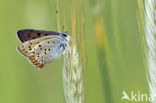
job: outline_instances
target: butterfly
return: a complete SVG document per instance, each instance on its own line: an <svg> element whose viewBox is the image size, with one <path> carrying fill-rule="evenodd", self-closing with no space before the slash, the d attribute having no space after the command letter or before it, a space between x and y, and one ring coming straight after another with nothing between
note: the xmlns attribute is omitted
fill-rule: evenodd
<svg viewBox="0 0 156 103"><path fill-rule="evenodd" d="M17 36L21 43L17 48L18 51L25 57L37 68L42 68L47 64L48 64L61 56L61 54L63 54L65 53L67 48L69 45L69 41L70 37L67 32L57 33L59 32L49 31L40 30L28 29L25 29L17 31Z"/></svg>

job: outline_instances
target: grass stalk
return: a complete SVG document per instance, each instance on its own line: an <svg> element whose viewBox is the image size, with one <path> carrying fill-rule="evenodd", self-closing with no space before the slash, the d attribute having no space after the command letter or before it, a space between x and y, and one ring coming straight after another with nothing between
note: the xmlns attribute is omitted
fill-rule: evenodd
<svg viewBox="0 0 156 103"><path fill-rule="evenodd" d="M56 1L57 3L56 7L57 6L56 12L57 16L57 24L58 32L61 32L60 22L60 18L59 7L59 1L58 0Z"/></svg>
<svg viewBox="0 0 156 103"><path fill-rule="evenodd" d="M96 17L95 22L96 25L95 25L97 41L98 52L98 56L100 71L101 72L104 92L105 100L106 103L113 103L112 95L111 86L109 74L107 63L106 50L108 46L107 39L107 37L104 29L105 29L103 21L104 20L100 17Z"/></svg>
<svg viewBox="0 0 156 103"><path fill-rule="evenodd" d="M156 74L155 76L156 70L156 47L155 49L156 43L156 1L154 0L138 0L138 13L139 25L140 31L142 38L142 42L145 53L144 54L145 61L145 65L147 68L146 70L147 78L149 86L150 93L152 96L156 97ZM152 103L154 103L156 102L156 98L154 98L152 101Z"/></svg>
<svg viewBox="0 0 156 103"><path fill-rule="evenodd" d="M64 86L66 101L68 103L84 103L84 74L83 69L84 69L82 64L79 61L79 55L76 48L76 41L73 45L73 49L70 49L73 51L67 51L66 55L64 57L63 75Z"/></svg>
<svg viewBox="0 0 156 103"><path fill-rule="evenodd" d="M78 16L78 20L76 17L76 13L79 15L79 11L77 12L76 11L75 8L76 10L75 4L75 0L73 0L71 1L72 5L71 8L72 26L72 39L71 46L72 47L68 46L66 54L64 56L63 74L63 83L65 95L66 101L68 103L84 103L84 97L85 93L84 82L85 84L84 79L85 61L84 46L84 16L81 17L83 17L83 21L81 21L81 25L82 31L80 31L79 27L80 23L79 23L78 24L78 29L77 31L76 28L76 21L79 22L80 22ZM65 6L63 5L64 10L63 11L63 16L59 16L59 12L57 15L58 31L60 30L60 17L62 17L64 22L63 21L64 26L66 26L65 17ZM77 40L79 40L83 41L81 44L81 49L79 50L77 50L77 44L78 46L76 35L79 37L79 32L80 33L81 33L81 38ZM59 10L58 0L57 1L57 10ZM76 31L78 32L78 34L77 35ZM83 14L82 12L81 16ZM82 51L81 52L81 53L78 52ZM82 4L83 6L83 3Z"/></svg>

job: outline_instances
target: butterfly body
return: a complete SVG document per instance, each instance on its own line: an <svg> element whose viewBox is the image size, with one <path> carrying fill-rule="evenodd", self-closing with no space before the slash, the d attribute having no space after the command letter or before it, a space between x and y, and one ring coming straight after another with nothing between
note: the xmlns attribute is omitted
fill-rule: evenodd
<svg viewBox="0 0 156 103"><path fill-rule="evenodd" d="M36 32L35 34L33 31L33 36L31 35L30 30L31 29L27 29L22 31L21 31L17 33L19 38L22 42L22 44L17 47L17 48L21 54L23 54L25 57L29 59L31 63L35 65L35 67L40 68L44 67L44 65L48 64L54 60L60 57L63 52L65 52L69 42L69 37L67 33L61 33L53 32L50 34L49 30L47 35L45 35L45 31L39 31L35 30ZM46 36L41 36L41 34L44 35ZM46 32L47 34L47 31ZM33 37L35 38L32 38Z"/></svg>

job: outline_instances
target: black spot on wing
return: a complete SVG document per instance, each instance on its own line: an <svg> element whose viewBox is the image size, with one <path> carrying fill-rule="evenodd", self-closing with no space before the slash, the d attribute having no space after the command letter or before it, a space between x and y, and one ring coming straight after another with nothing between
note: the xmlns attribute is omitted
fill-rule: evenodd
<svg viewBox="0 0 156 103"><path fill-rule="evenodd" d="M37 33L37 36L40 36L40 33Z"/></svg>

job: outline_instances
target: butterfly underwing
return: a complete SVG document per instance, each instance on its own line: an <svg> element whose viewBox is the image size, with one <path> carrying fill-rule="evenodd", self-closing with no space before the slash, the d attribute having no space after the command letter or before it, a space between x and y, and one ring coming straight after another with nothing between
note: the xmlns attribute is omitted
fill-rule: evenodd
<svg viewBox="0 0 156 103"><path fill-rule="evenodd" d="M48 64L54 60L60 57L61 54L66 51L67 46L69 46L69 37L68 33L64 32L60 33L55 32L36 30L30 29L26 29L24 30L19 30L17 33L17 35L19 39L22 43L17 48L17 50L31 62L35 67L40 68L44 67L44 65Z"/></svg>

